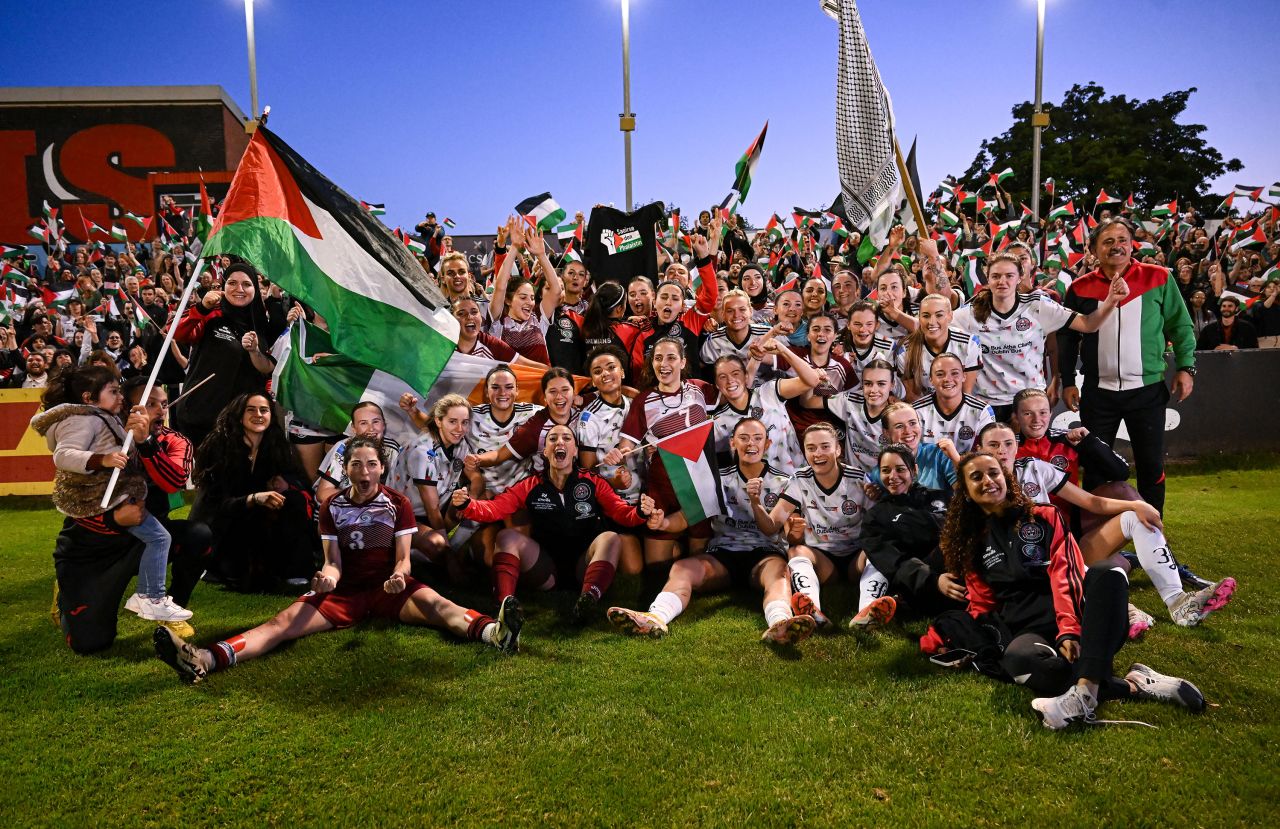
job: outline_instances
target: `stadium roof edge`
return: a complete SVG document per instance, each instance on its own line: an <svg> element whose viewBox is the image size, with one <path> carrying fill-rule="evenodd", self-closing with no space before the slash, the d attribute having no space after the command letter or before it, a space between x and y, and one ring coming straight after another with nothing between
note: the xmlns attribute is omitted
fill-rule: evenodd
<svg viewBox="0 0 1280 829"><path fill-rule="evenodd" d="M96 104L133 104L184 105L199 103L219 102L235 115L242 123L248 118L221 85L191 85L186 86L77 86L55 87L0 87L0 106L54 106Z"/></svg>

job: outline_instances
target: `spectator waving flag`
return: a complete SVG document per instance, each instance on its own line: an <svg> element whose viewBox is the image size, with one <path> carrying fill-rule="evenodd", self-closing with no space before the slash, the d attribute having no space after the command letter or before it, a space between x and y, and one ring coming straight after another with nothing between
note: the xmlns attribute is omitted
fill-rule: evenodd
<svg viewBox="0 0 1280 829"><path fill-rule="evenodd" d="M213 226L212 208L205 184L202 177L199 183L199 208L193 222L193 228L197 237L202 243L207 241Z"/></svg>
<svg viewBox="0 0 1280 829"><path fill-rule="evenodd" d="M724 512L717 476L717 465L710 459L713 448L711 437L714 421L709 420L655 441L655 446L670 480L671 486L690 525Z"/></svg>
<svg viewBox="0 0 1280 829"><path fill-rule="evenodd" d="M550 191L522 200L515 208L516 213L525 218L540 231L545 233L553 229L564 220L567 214L552 197Z"/></svg>
<svg viewBox="0 0 1280 829"><path fill-rule="evenodd" d="M738 202L745 202L753 179L753 175L762 153L768 127L768 121L766 121L760 133L744 153L735 166L735 178L731 188L738 193Z"/></svg>
<svg viewBox="0 0 1280 829"><path fill-rule="evenodd" d="M333 184L269 130L259 126L248 144L204 251L205 256L224 253L238 255L253 263L286 291L310 305L328 321L336 349L354 359L376 365L419 389L429 389L454 352L459 328L444 299L403 244L353 198Z"/></svg>
<svg viewBox="0 0 1280 829"><path fill-rule="evenodd" d="M837 160L841 186L840 207L849 225L865 233L863 247L881 249L887 244L888 233L899 208L906 196L895 158L894 117L890 97L881 80L854 0L822 0L823 11L838 21L840 31L836 123Z"/></svg>

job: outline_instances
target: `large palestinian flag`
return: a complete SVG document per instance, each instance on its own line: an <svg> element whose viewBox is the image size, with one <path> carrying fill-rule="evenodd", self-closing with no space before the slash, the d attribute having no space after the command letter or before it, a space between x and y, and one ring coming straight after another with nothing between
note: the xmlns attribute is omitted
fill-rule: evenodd
<svg viewBox="0 0 1280 829"><path fill-rule="evenodd" d="M458 328L445 300L404 245L357 201L332 183L266 128L258 127L246 149L202 255L235 254L251 262L286 291L311 306L328 321L336 351L402 379L414 389L429 389L455 350Z"/></svg>
<svg viewBox="0 0 1280 829"><path fill-rule="evenodd" d="M714 422L709 420L656 441L655 445L689 526L706 518L724 513L717 475L717 466L712 460L713 445L710 438Z"/></svg>

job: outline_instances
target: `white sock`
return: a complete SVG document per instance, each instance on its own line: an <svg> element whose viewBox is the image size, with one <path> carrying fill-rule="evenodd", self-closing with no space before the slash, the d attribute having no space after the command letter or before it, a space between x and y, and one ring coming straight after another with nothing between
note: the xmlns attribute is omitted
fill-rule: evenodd
<svg viewBox="0 0 1280 829"><path fill-rule="evenodd" d="M482 630L481 637L481 641L492 646L498 646L495 637L498 626L496 622L490 622Z"/></svg>
<svg viewBox="0 0 1280 829"><path fill-rule="evenodd" d="M820 586L813 563L805 557L796 557L788 560L788 568L790 575L790 582L793 593L802 593L811 599L817 609L821 610L821 604L819 592Z"/></svg>
<svg viewBox="0 0 1280 829"><path fill-rule="evenodd" d="M768 603L764 606L764 614L767 626L771 627L779 622L783 621L792 617L792 611L788 602L781 600L775 600Z"/></svg>
<svg viewBox="0 0 1280 829"><path fill-rule="evenodd" d="M1133 511L1127 511L1121 514L1121 526L1125 536L1133 542L1138 560L1167 606L1171 606L1183 593L1181 581L1175 560L1163 533L1147 528Z"/></svg>
<svg viewBox="0 0 1280 829"><path fill-rule="evenodd" d="M664 624L668 624L674 619L681 614L684 608L683 603L677 594L665 591L659 593L650 605L648 612L660 619Z"/></svg>
<svg viewBox="0 0 1280 829"><path fill-rule="evenodd" d="M888 586L887 579L876 569L872 563L868 560L859 581L859 598L858 611L863 610L874 600L884 595Z"/></svg>

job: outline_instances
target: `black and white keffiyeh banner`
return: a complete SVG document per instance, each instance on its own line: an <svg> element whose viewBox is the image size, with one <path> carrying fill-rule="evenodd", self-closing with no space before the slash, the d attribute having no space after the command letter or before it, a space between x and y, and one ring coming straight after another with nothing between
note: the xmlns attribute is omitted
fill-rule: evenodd
<svg viewBox="0 0 1280 829"><path fill-rule="evenodd" d="M851 225L868 234L878 246L883 246L895 215L906 196L896 163L894 147L894 119L891 99L883 84L871 52L855 0L820 0L822 11L839 22L840 34L836 118L836 144L843 210Z"/></svg>

